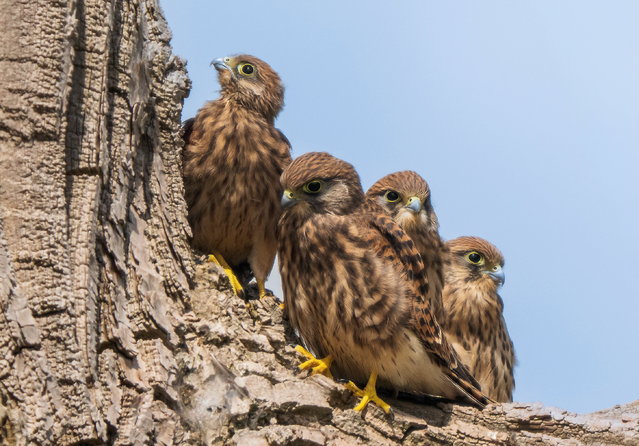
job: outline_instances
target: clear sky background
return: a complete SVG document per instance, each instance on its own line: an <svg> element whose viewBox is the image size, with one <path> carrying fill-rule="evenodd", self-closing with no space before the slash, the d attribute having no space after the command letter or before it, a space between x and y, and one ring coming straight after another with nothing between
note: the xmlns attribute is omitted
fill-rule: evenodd
<svg viewBox="0 0 639 446"><path fill-rule="evenodd" d="M507 279L501 294L505 302L505 317L518 354L516 401L537 401L578 412L592 411L639 399L639 26L639 2L635 1L425 1L258 1L160 0L173 33L173 50L187 61L193 89L185 103L183 119L193 116L206 100L218 97L216 73L208 64L213 58L247 52L265 60L280 74L286 86L286 106L276 124L292 142L294 157L309 151L327 151L356 165L365 189L382 176L398 170L415 169L429 181L444 239L473 234L494 242L505 254Z"/></svg>

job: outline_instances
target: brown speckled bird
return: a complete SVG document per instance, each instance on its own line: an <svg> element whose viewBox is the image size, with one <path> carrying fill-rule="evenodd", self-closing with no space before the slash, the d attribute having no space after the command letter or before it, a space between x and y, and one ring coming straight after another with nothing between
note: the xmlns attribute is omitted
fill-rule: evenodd
<svg viewBox="0 0 639 446"><path fill-rule="evenodd" d="M288 317L306 344L320 359L314 363L329 368L339 377L367 383L363 390L350 386L363 399L355 410L361 410L372 400L387 412L390 408L375 393L378 378L382 387L418 394L430 394L454 399L461 398L480 407L489 401L480 391L477 383L459 361L433 316L425 297L428 287L422 261L409 237L379 206L365 197L357 174L353 166L326 153L309 153L299 157L284 171L281 182L285 190L282 199L284 210L278 227L280 236L279 262Z"/></svg>
<svg viewBox="0 0 639 446"><path fill-rule="evenodd" d="M491 398L500 402L511 402L514 385L513 369L516 361L513 345L503 317L503 302L497 291L504 281L503 266L505 262L500 251L486 240L475 237L461 237L447 242L451 260L446 269L446 282L443 294L443 300L446 316L443 325L444 331L460 357L481 385L484 392Z"/></svg>
<svg viewBox="0 0 639 446"><path fill-rule="evenodd" d="M441 321L443 314L441 295L444 284L444 264L448 259L447 250L438 232L439 226L438 220L431 203L431 196L430 189L427 183L420 175L413 171L403 171L390 174L377 181L367 192L367 196L377 202L402 228L411 238L425 265L429 288L427 294L433 312L437 320Z"/></svg>
<svg viewBox="0 0 639 446"><path fill-rule="evenodd" d="M277 248L276 228L281 210L280 205L281 188L279 178L283 170L291 161L289 141L274 125L274 121L283 106L284 89L277 73L266 63L250 55L239 55L216 60L212 63L218 72L222 95L200 109L195 117L184 124L185 149L183 170L188 208L188 216L193 232L192 246L213 255L209 258L223 266L236 293L242 295L242 282L250 281L250 275L243 274L242 281L235 276L239 271L246 271L247 264L255 277L261 298L265 293L264 283L272 267Z"/></svg>

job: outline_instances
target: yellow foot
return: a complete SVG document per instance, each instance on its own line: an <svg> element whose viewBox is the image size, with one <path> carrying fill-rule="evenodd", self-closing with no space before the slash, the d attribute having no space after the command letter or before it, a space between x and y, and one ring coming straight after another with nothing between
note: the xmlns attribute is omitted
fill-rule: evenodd
<svg viewBox="0 0 639 446"><path fill-rule="evenodd" d="M257 280L257 282L259 297L261 299L267 296L267 292L265 288L264 282L260 280Z"/></svg>
<svg viewBox="0 0 639 446"><path fill-rule="evenodd" d="M308 351L304 347L297 345L294 349L309 359L298 366L299 369L304 370L311 368L312 370L311 375L321 374L329 378L334 379L330 371L330 367L332 360L332 356L328 356L322 359L317 359Z"/></svg>
<svg viewBox="0 0 639 446"><path fill-rule="evenodd" d="M364 390L359 389L351 380L346 385L347 388L353 392L356 396L361 397L361 401L354 409L355 411L360 412L366 407L368 403L372 401L382 409L386 414L390 413L390 406L378 397L376 391L376 386L377 372L372 372Z"/></svg>
<svg viewBox="0 0 639 446"><path fill-rule="evenodd" d="M242 297L244 292L242 287L239 281L234 273L232 269L225 260L221 254L217 253L209 255L208 259L209 261L217 264L223 268L236 295Z"/></svg>
<svg viewBox="0 0 639 446"><path fill-rule="evenodd" d="M267 296L272 296L272 294L268 293L265 288L264 282L262 280L258 280L256 279L258 290L260 300L261 299L265 298ZM279 308L283 310L284 308L284 304L280 302L279 307Z"/></svg>

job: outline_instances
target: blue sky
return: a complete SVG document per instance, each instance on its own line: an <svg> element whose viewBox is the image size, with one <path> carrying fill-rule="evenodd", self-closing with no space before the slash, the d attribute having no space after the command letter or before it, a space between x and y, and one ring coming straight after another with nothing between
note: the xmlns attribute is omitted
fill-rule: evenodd
<svg viewBox="0 0 639 446"><path fill-rule="evenodd" d="M430 1L271 1L213 2L209 0L164 0L160 1L172 30L174 52L186 59L193 88L184 106L183 118L192 117L205 101L218 97L216 73L208 64L214 58L236 53L251 53L269 62L286 84L286 106L276 124L292 142L294 157L309 151L324 150L355 164L365 188L387 173L413 168L428 180L444 239L473 234L492 241L505 253L507 281L502 291L507 322L519 359L515 400L540 402L579 412L587 412L638 399L639 339L639 46L639 1L434 2Z"/></svg>

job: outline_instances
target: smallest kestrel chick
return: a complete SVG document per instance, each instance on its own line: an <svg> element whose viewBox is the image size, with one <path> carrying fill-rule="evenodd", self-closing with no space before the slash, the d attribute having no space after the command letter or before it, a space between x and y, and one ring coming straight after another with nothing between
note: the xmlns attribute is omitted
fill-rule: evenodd
<svg viewBox="0 0 639 446"><path fill-rule="evenodd" d="M367 192L367 197L373 200L383 208L402 228L413 241L417 250L421 256L426 270L428 287L427 297L431 304L431 308L438 322L443 317L441 295L444 284L444 263L447 259L447 249L438 232L439 226L438 219L431 203L431 193L429 185L420 175L413 171L401 171L387 175L376 182Z"/></svg>
<svg viewBox="0 0 639 446"><path fill-rule="evenodd" d="M503 271L504 257L497 248L486 240L476 237L460 237L447 242L447 246L450 251L450 262L445 269L446 282L442 296L445 314L442 324L448 338L464 363L481 385L483 392L498 402L512 402L512 393L515 385L513 371L516 362L513 344L508 332L503 315L503 302L497 291L506 280Z"/></svg>

